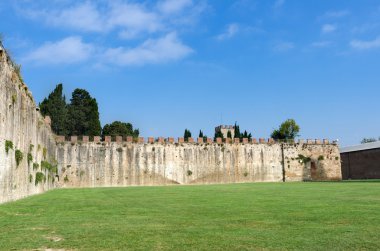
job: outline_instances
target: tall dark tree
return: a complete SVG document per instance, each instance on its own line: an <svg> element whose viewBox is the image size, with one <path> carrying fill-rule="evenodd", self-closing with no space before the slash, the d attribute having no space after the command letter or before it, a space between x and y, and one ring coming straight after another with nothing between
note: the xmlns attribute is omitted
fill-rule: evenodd
<svg viewBox="0 0 380 251"><path fill-rule="evenodd" d="M184 140L187 142L189 138L191 138L192 135L190 131L191 130L185 129L184 136Z"/></svg>
<svg viewBox="0 0 380 251"><path fill-rule="evenodd" d="M300 130L300 128L297 124L294 119L288 119L280 125L279 129L274 130L271 135L272 138L278 140L294 140L296 136L297 137Z"/></svg>
<svg viewBox="0 0 380 251"><path fill-rule="evenodd" d="M232 138L232 134L230 130L228 130L227 134L227 138Z"/></svg>
<svg viewBox="0 0 380 251"><path fill-rule="evenodd" d="M113 136L111 137L119 136L123 136L124 138L128 136L133 136L131 137L137 138L139 135L139 130L137 129L133 129L133 125L130 123L126 123L119 121L115 121L110 124L106 124L103 128L102 132L102 136Z"/></svg>
<svg viewBox="0 0 380 251"><path fill-rule="evenodd" d="M51 127L54 133L58 135L68 135L67 120L67 107L65 97L63 94L63 84L58 84L54 90L49 94L48 98L45 98L39 105L42 116L50 116L51 120Z"/></svg>
<svg viewBox="0 0 380 251"><path fill-rule="evenodd" d="M214 137L214 141L216 141L217 138L221 138L224 139L224 137L223 133L219 130L218 129L215 133Z"/></svg>
<svg viewBox="0 0 380 251"><path fill-rule="evenodd" d="M199 135L198 137L201 138L205 137L204 136L203 132L201 131L203 130L200 130Z"/></svg>
<svg viewBox="0 0 380 251"><path fill-rule="evenodd" d="M68 112L69 116L68 120L69 130L69 135L77 135L100 136L101 134L101 126L99 118L98 105L96 99L91 97L89 93L85 90L81 89L75 89L72 95L71 102L68 108Z"/></svg>
<svg viewBox="0 0 380 251"><path fill-rule="evenodd" d="M237 124L235 121L234 130L234 138L241 138L240 128L238 124L237 126Z"/></svg>

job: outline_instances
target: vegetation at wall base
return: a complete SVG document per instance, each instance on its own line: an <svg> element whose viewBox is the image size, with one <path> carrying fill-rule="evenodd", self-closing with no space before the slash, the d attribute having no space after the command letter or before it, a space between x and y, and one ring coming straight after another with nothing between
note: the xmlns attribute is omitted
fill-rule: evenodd
<svg viewBox="0 0 380 251"><path fill-rule="evenodd" d="M375 182L267 183L189 186L143 187L51 190L47 193L0 205L0 250L18 249L23 250L57 249L74 250L257 250L380 250L380 205L379 201L380 181Z"/></svg>

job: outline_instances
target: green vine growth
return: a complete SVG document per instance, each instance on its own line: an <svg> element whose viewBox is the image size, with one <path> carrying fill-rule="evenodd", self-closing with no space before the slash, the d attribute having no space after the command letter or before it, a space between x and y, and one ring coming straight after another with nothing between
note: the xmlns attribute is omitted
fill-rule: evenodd
<svg viewBox="0 0 380 251"><path fill-rule="evenodd" d="M33 162L33 157L31 153L28 153L27 157L28 165L28 167L30 163Z"/></svg>
<svg viewBox="0 0 380 251"><path fill-rule="evenodd" d="M41 172L37 172L36 175L35 180L35 184L36 186L40 183L44 181L45 177L45 175Z"/></svg>
<svg viewBox="0 0 380 251"><path fill-rule="evenodd" d="M5 150L8 155L10 149L13 149L13 142L11 141L6 140L5 143Z"/></svg>
<svg viewBox="0 0 380 251"><path fill-rule="evenodd" d="M17 166L17 168L23 159L23 153L19 150L17 149L15 152L15 158Z"/></svg>
<svg viewBox="0 0 380 251"><path fill-rule="evenodd" d="M33 170L37 170L39 168L39 164L37 163L33 163Z"/></svg>

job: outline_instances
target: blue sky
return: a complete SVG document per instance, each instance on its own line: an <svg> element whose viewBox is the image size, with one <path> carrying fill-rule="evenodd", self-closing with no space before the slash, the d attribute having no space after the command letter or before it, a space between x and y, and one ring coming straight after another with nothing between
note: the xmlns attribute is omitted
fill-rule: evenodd
<svg viewBox="0 0 380 251"><path fill-rule="evenodd" d="M39 103L58 83L63 82L67 98L75 88L85 88L98 100L102 124L118 120L130 122L140 129L142 136L181 136L185 128L189 128L196 137L200 128L209 136L213 136L215 126L221 123L232 124L236 121L256 137L268 137L271 131L287 118L293 118L301 125L301 138L322 138L339 139L341 145L358 144L363 137L378 137L380 121L378 98L380 91L380 2L376 0L326 0L310 1L288 0L249 0L223 1L219 0L101 1L79 1L63 0L41 1L4 1L0 1L0 31L3 35L5 45L22 68L24 78Z"/></svg>

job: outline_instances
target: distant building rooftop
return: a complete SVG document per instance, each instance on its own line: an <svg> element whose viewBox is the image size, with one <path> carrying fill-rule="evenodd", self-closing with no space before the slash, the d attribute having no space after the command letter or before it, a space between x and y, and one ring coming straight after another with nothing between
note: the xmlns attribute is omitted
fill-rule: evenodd
<svg viewBox="0 0 380 251"><path fill-rule="evenodd" d="M343 153L351 152L362 151L374 149L380 148L380 141L375 141L377 142L373 142L359 145L353 146L344 147L340 148L340 152Z"/></svg>

